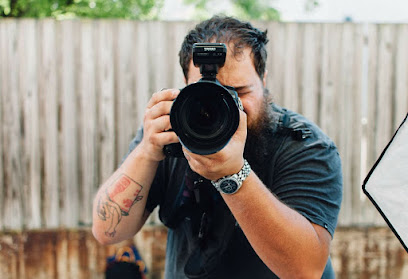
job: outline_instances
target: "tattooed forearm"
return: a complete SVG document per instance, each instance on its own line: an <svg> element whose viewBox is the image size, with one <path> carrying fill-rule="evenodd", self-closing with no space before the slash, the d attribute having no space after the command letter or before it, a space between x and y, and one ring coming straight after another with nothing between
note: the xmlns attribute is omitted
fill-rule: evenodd
<svg viewBox="0 0 408 279"><path fill-rule="evenodd" d="M98 215L101 220L110 222L109 227L107 231L105 231L105 235L110 237L114 237L116 232L116 228L120 222L123 216L129 215L130 210L133 205L144 198L138 194L143 190L143 186L137 182L133 180L128 176L122 173L114 182L105 189L105 193L99 198L97 206L97 211Z"/></svg>

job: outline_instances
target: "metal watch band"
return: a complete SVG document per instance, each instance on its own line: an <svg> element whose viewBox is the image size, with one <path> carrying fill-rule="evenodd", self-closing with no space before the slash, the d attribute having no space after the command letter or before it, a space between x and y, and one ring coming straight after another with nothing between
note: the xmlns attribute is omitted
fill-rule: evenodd
<svg viewBox="0 0 408 279"><path fill-rule="evenodd" d="M231 194L235 193L239 190L242 185L243 181L248 177L251 171L251 168L249 164L245 158L244 160L244 164L240 171L238 173L231 175L222 177L216 181L210 181L213 185L218 191L222 193ZM226 192L221 189L221 183L222 183L227 180L233 180L237 182L238 186L233 192Z"/></svg>
<svg viewBox="0 0 408 279"><path fill-rule="evenodd" d="M251 171L251 168L249 164L245 158L244 160L244 164L240 171L237 173L238 179L240 184L242 184L244 180L248 177Z"/></svg>

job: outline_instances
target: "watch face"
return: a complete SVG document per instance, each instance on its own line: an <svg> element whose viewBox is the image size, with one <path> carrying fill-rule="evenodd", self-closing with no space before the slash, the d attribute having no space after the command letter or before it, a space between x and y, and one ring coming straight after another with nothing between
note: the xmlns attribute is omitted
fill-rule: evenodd
<svg viewBox="0 0 408 279"><path fill-rule="evenodd" d="M237 181L236 181L232 179L226 179L220 183L220 190L223 192L227 194L231 194L238 190L238 185Z"/></svg>

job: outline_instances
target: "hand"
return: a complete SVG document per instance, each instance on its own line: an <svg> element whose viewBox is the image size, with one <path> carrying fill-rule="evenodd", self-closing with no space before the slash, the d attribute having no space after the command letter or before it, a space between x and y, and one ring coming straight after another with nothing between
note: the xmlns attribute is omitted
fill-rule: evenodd
<svg viewBox="0 0 408 279"><path fill-rule="evenodd" d="M144 131L143 139L139 145L148 158L154 161L160 161L164 159L163 147L168 144L179 142L177 135L173 132L167 130L171 129L170 118L170 112L173 101L179 94L179 90L175 89L166 89L153 94L147 105L144 117L143 127Z"/></svg>
<svg viewBox="0 0 408 279"><path fill-rule="evenodd" d="M192 170L204 177L210 180L216 180L227 175L231 175L239 172L244 163L243 155L247 133L247 116L244 111L240 111L240 122L237 130L227 145L217 153L208 155L200 155L192 153L183 147L183 151L186 158L187 159Z"/></svg>

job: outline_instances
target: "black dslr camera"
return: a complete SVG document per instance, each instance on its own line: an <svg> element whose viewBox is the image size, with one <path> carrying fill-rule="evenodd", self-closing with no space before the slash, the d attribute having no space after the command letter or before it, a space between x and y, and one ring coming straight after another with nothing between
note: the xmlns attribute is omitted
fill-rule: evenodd
<svg viewBox="0 0 408 279"><path fill-rule="evenodd" d="M197 43L193 45L193 61L195 66L200 68L200 72L202 77L198 82L191 84L182 89L172 105L170 116L170 120L173 130L179 138L182 145L192 152L201 155L206 155L215 153L222 149L229 141L237 129L239 124L239 109L243 109L242 104L235 89L229 86L223 86L216 78L219 68L223 67L225 62L227 50L225 44L219 43ZM164 147L164 153L168 156L183 157L180 143L168 145Z"/></svg>

